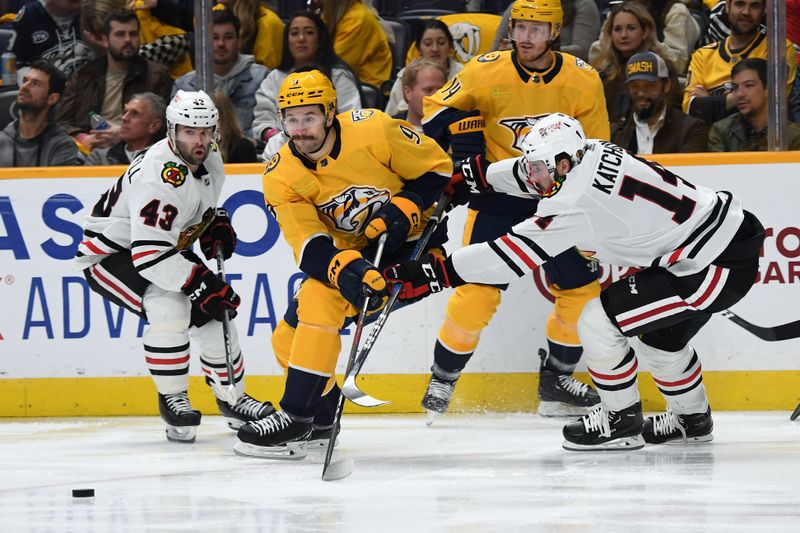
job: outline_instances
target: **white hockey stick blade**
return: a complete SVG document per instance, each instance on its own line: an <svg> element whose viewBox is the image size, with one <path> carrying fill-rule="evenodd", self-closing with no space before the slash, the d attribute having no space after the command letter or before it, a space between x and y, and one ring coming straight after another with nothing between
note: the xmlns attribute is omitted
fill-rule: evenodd
<svg viewBox="0 0 800 533"><path fill-rule="evenodd" d="M212 382L210 385L216 397L227 403L232 407L235 406L239 398L239 394L234 385L232 384L226 386L222 384L220 377L215 370L211 369L211 374Z"/></svg>
<svg viewBox="0 0 800 533"><path fill-rule="evenodd" d="M353 473L354 461L350 458L343 458L329 464L322 477L323 481L333 481L345 478Z"/></svg>
<svg viewBox="0 0 800 533"><path fill-rule="evenodd" d="M355 381L355 376L347 376L342 387L342 392L347 399L356 404L363 407L376 407L390 403L390 402L377 399L367 394L359 389Z"/></svg>

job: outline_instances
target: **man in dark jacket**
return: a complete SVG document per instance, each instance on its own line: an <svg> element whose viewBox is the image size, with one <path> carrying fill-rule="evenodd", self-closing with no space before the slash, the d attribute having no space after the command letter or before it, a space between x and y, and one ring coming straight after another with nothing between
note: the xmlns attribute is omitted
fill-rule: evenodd
<svg viewBox="0 0 800 533"><path fill-rule="evenodd" d="M20 116L6 127L0 134L0 167L18 167L76 165L77 151L74 141L63 128L50 120L49 115L51 110L59 101L64 90L65 80L64 75L49 62L38 60L31 64L23 78L16 101L16 105Z"/></svg>
<svg viewBox="0 0 800 533"><path fill-rule="evenodd" d="M136 93L125 105L120 130L120 141L110 148L97 148L90 153L86 161L86 165L128 165L140 154L166 135L166 124L165 117L166 103L161 97L153 93Z"/></svg>
<svg viewBox="0 0 800 533"><path fill-rule="evenodd" d="M675 107L667 104L667 96L671 89L671 83L666 62L654 52L643 52L631 57L626 66L626 87L632 102L631 110L612 126L611 141L632 152L641 154L695 152L703 152L707 150L708 128L705 122L685 114Z"/></svg>
<svg viewBox="0 0 800 533"><path fill-rule="evenodd" d="M77 139L86 154L96 148L108 148L119 142L119 128L124 105L135 93L152 92L167 100L170 96L172 81L168 67L142 58L138 55L139 43L139 22L133 11L123 10L107 14L103 29L103 41L107 48L107 55L88 63L69 78L63 100L56 119L66 130ZM92 130L89 119L90 112L99 113L111 126L103 131Z"/></svg>

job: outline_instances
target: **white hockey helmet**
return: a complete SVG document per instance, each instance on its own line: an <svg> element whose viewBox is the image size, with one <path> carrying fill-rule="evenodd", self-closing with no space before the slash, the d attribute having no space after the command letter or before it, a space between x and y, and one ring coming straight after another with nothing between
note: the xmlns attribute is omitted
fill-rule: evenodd
<svg viewBox="0 0 800 533"><path fill-rule="evenodd" d="M560 113L555 113L546 116L535 122L523 139L521 145L523 153L529 164L539 161L543 162L551 177L555 177L557 157L565 154L570 160L573 167L580 163L585 151L587 139L579 121L567 115Z"/></svg>
<svg viewBox="0 0 800 533"><path fill-rule="evenodd" d="M214 103L208 94L203 91L188 91L178 90L166 109L167 133L173 150L177 150L176 137L177 125L201 128L209 127L213 128L214 141L218 141L218 127L219 113Z"/></svg>

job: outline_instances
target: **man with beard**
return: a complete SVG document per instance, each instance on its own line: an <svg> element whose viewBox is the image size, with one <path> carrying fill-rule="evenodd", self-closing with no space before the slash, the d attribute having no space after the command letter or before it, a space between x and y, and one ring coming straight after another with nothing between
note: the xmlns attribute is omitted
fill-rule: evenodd
<svg viewBox="0 0 800 533"><path fill-rule="evenodd" d="M48 166L77 165L77 151L74 143L64 129L50 120L49 112L58 103L64 90L65 80L64 75L51 64L43 60L34 61L23 77L16 101L19 117L7 126L0 134L0 167Z"/></svg>
<svg viewBox="0 0 800 533"><path fill-rule="evenodd" d="M239 53L241 46L240 28L242 23L229 9L212 11L213 57L214 88L228 96L232 103L240 126L245 136L252 137L251 129L256 103L255 94L262 82L269 72L267 68L255 62L252 55ZM173 88L173 94L179 90L196 90L196 70L178 78Z"/></svg>
<svg viewBox="0 0 800 533"><path fill-rule="evenodd" d="M768 110L767 86L767 63L764 59L748 58L736 64L732 70L733 94L736 100L737 112L726 118L717 122L711 127L708 146L709 151L720 152L749 151L767 151ZM787 123L788 150L800 150L800 126L792 122Z"/></svg>
<svg viewBox="0 0 800 533"><path fill-rule="evenodd" d="M86 219L83 237L76 254L75 263L83 272L91 288L105 298L147 320L149 324L143 335L145 360L158 392L159 413L166 424L166 438L172 442L193 443L202 413L193 409L188 398L190 332L194 352L199 354L202 370L217 399L218 408L231 429L275 412L270 402L258 402L244 392L244 368L235 325L231 320L228 340L223 335L223 321L227 313L232 320L241 301L231 286L211 272L192 250L191 242L199 237L200 248L206 259L214 259L220 251L226 260L233 254L236 244L236 234L225 211L216 208L225 178L222 159L217 144L218 112L207 93L179 91L166 110L167 137L136 158L115 184L102 195ZM226 371L226 342L235 371L232 377ZM235 399L226 393L232 382L235 390Z"/></svg>
<svg viewBox="0 0 800 533"><path fill-rule="evenodd" d="M165 114L166 104L161 97L152 93L137 93L125 104L120 131L120 142L109 148L97 148L90 153L86 161L86 165L128 165L141 153L145 151L157 141L165 137Z"/></svg>
<svg viewBox="0 0 800 533"><path fill-rule="evenodd" d="M634 153L644 154L663 153L698 152L706 152L708 136L708 127L702 120L686 115L666 102L671 89L671 82L666 61L653 52L643 52L632 56L626 64L626 85L632 104L632 110L612 127L611 141Z"/></svg>
<svg viewBox="0 0 800 533"><path fill-rule="evenodd" d="M80 69L69 78L63 100L57 115L57 120L76 139L82 152L87 153L96 148L108 148L119 142L119 128L124 105L135 93L152 92L167 100L170 96L172 81L168 67L139 57L139 22L133 11L121 10L106 15L103 26L103 43L107 48L106 56L96 59ZM110 125L107 129L100 131L92 129L89 118L91 112L100 114Z"/></svg>
<svg viewBox="0 0 800 533"><path fill-rule="evenodd" d="M721 119L735 111L736 98L731 89L731 66L748 57L767 59L767 44L766 33L761 31L760 23L765 10L765 2L761 0L727 0L726 9L730 21L731 33L727 38L700 48L693 53L688 72L686 86L683 97L683 111L710 124ZM789 68L787 94L791 92L797 69L796 53L791 41L786 40L786 61Z"/></svg>

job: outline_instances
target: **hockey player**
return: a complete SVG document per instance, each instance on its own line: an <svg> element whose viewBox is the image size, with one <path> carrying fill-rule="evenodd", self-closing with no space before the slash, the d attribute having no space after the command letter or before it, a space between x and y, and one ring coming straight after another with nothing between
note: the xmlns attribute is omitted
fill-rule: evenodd
<svg viewBox="0 0 800 533"><path fill-rule="evenodd" d="M716 192L690 183L662 167L641 159L606 141L585 138L580 124L571 117L556 113L537 122L521 144L525 155L490 165L486 174L468 179L477 191L500 191L520 197L541 197L536 216L519 224L499 238L460 249L445 260L432 256L392 267L385 273L388 280L403 282L400 299L415 299L448 286L460 286L466 283L505 283L549 261L571 245L607 264L644 268L640 272L612 284L584 306L578 326L589 370L602 402L585 416L564 426L564 448L571 450L639 449L646 443L711 440L713 424L697 354L688 343L713 314L734 305L747 293L755 281L764 231L756 217L742 209L740 200L728 192ZM649 364L656 384L667 400L668 412L643 419L637 386L637 355L627 339L640 337L639 353Z"/></svg>
<svg viewBox="0 0 800 533"><path fill-rule="evenodd" d="M92 289L111 301L149 320L149 325L143 336L146 363L157 388L159 411L167 426L166 439L178 442L194 442L202 414L192 408L187 395L190 331L199 348L202 369L210 385L216 375L222 385L227 386L232 376L227 376L222 324L224 312L234 316L241 299L230 286L211 272L194 252L183 247L205 229L200 238L201 249L207 259L214 259L219 248L227 259L233 254L236 236L226 213L215 210L225 178L222 159L216 144L218 112L210 98L203 92L178 91L166 110L167 136L135 159L113 187L104 193L94 207L84 226L84 240L79 244L76 260ZM217 395L217 405L231 428L236 429L245 422L264 417L275 410L269 402L261 403L244 393L244 368L235 328L231 321L231 342L237 403L230 405Z"/></svg>
<svg viewBox="0 0 800 533"><path fill-rule="evenodd" d="M516 0L511 9L509 33L515 50L489 53L474 59L440 91L425 100L424 132L451 149L454 160L468 159L460 164L464 172L481 171L489 163L520 155L522 139L536 117L553 112L562 112L576 117L592 137L608 139L610 134L602 82L593 68L574 56L551 50L561 28L563 15L560 0ZM571 248L544 266L556 304L546 323L548 350L540 350L539 413L546 416L585 414L599 399L595 391L571 376L583 352L575 327L583 305L601 291L595 266ZM476 349L481 332L488 324L500 302L501 292L507 285L467 284L456 289L449 301L445 320L438 333L430 383L421 405L433 415L445 413L457 379ZM464 244L492 241L535 212L537 200L494 193L471 198L464 234Z"/></svg>
<svg viewBox="0 0 800 533"><path fill-rule="evenodd" d="M280 89L278 103L284 130L290 140L269 162L262 181L267 204L271 207L301 271L308 275L271 339L276 359L286 371L285 391L278 411L265 419L241 426L235 450L239 454L270 458L303 458L309 446L327 445L340 393L333 375L341 347L340 330L356 315L369 294L369 311L378 311L386 301L386 282L371 260L375 252L362 250L386 233L384 264L408 257L427 220L427 214L452 174L452 164L446 153L433 140L416 132L408 122L393 119L376 109L360 109L336 115L336 93L327 75L308 67L287 76ZM444 224L429 238L429 248L440 246L445 240Z"/></svg>

